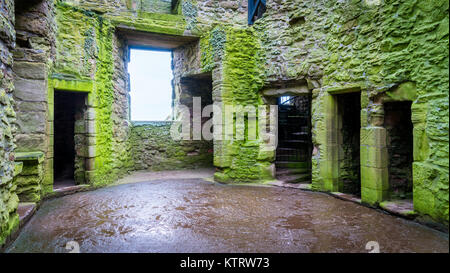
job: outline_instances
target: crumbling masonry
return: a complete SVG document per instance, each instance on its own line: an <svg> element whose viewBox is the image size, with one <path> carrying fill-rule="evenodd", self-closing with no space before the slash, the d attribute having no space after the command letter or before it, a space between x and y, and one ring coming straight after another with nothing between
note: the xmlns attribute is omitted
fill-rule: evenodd
<svg viewBox="0 0 450 273"><path fill-rule="evenodd" d="M417 215L448 226L449 214L449 152L448 143L449 29L448 0L355 0L335 1L267 0L266 12L250 26L248 22L248 0L211 1L206 0L0 0L0 246L19 226L18 202L38 202L53 191L55 160L58 156L53 147L62 140L55 136L59 119L56 93L78 94L74 108L73 135L72 174L77 184L106 185L132 170L146 169L153 170L197 167L211 164L216 167L215 179L220 182L260 182L274 179L276 148L260 137L256 140L172 141L168 131L171 124L133 124L129 119L129 81L127 66L130 47L164 48L173 51L173 79L174 116L178 118L176 109L199 92L206 101L210 100L222 108L226 105L275 105L277 96L311 96L311 190L334 192L349 192L360 195L361 201L374 206L393 198L411 198ZM396 106L404 116L399 124ZM361 124L354 126L357 113ZM222 125L219 118L215 125Z"/></svg>

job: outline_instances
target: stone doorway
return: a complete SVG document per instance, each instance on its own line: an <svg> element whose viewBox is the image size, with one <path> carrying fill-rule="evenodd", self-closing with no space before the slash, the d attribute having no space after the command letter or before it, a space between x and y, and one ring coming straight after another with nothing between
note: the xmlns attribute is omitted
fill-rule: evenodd
<svg viewBox="0 0 450 273"><path fill-rule="evenodd" d="M399 101L397 102L388 102L384 103L384 126L386 129L386 140L388 156L389 190L390 199L405 199L412 200L413 186L412 172L413 154L413 125L411 119L411 101Z"/></svg>
<svg viewBox="0 0 450 273"><path fill-rule="evenodd" d="M353 92L336 95L337 109L338 118L336 126L338 134L337 138L338 148L339 184L338 182L340 192L361 196L361 185L360 162L360 132L361 124L360 117L361 105L360 92Z"/></svg>
<svg viewBox="0 0 450 273"><path fill-rule="evenodd" d="M56 90L54 94L54 189L63 188L85 183L85 168L86 138L86 127L85 116L86 108L85 104L86 98L86 94L82 93L61 91Z"/></svg>
<svg viewBox="0 0 450 273"><path fill-rule="evenodd" d="M276 152L276 179L289 183L296 183L309 184L311 181L311 164L312 148L311 125L311 97L309 94L298 96L283 96L278 98L278 146Z"/></svg>

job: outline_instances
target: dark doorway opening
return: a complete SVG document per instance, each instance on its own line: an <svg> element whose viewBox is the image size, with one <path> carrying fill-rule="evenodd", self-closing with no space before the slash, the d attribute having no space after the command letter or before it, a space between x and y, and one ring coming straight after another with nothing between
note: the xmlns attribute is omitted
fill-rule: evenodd
<svg viewBox="0 0 450 273"><path fill-rule="evenodd" d="M360 159L360 132L361 122L360 118L361 104L360 93L349 93L345 94L337 95L338 112L339 118L338 127L340 134L338 141L340 145L339 154L339 187L342 192L361 196Z"/></svg>
<svg viewBox="0 0 450 273"><path fill-rule="evenodd" d="M311 183L311 177L312 138L311 133L311 95L303 95L301 96L285 96L278 98L278 145L276 153L276 175L277 179L288 183Z"/></svg>
<svg viewBox="0 0 450 273"><path fill-rule="evenodd" d="M84 164L79 162L83 155L85 146L81 137L85 132L84 114L85 94L62 91L55 91L54 98L54 188L61 188L83 183L84 177L84 171L79 171L84 168Z"/></svg>
<svg viewBox="0 0 450 273"><path fill-rule="evenodd" d="M391 199L412 199L413 185L412 173L413 153L413 125L411 119L411 102L405 101L407 102L389 102L384 104L385 118L384 123L387 133L387 145L389 158L389 162L388 166L389 170L389 184Z"/></svg>

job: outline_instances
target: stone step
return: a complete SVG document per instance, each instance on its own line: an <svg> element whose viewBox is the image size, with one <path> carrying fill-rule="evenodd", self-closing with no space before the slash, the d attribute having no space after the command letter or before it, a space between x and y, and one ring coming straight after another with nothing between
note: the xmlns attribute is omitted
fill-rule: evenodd
<svg viewBox="0 0 450 273"><path fill-rule="evenodd" d="M286 183L309 183L311 178L310 174L306 173L308 174L297 174L281 175L277 175L277 179Z"/></svg>
<svg viewBox="0 0 450 273"><path fill-rule="evenodd" d="M32 202L20 202L17 209L17 213L19 214L19 222L21 227L26 224L28 220L29 220L36 210L36 203Z"/></svg>
<svg viewBox="0 0 450 273"><path fill-rule="evenodd" d="M276 161L275 164L277 168L282 168L297 169L308 168L308 162L302 162L284 161Z"/></svg>
<svg viewBox="0 0 450 273"><path fill-rule="evenodd" d="M286 168L277 168L276 170L276 174L278 175L282 175L299 174L306 174L310 172L311 171L307 168L298 168L294 169Z"/></svg>

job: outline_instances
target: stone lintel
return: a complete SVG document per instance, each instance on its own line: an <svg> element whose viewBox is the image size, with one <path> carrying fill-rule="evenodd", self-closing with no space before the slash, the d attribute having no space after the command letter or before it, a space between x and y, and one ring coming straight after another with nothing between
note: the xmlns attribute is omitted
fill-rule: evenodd
<svg viewBox="0 0 450 273"><path fill-rule="evenodd" d="M52 87L55 89L64 91L83 92L91 92L93 89L93 82L89 80L70 80L53 78L51 81Z"/></svg>
<svg viewBox="0 0 450 273"><path fill-rule="evenodd" d="M330 87L326 89L329 94L333 95L349 93L357 92L361 92L362 88L363 89L361 85L359 84L350 84L348 85L340 86Z"/></svg>
<svg viewBox="0 0 450 273"><path fill-rule="evenodd" d="M44 159L44 153L42 152L19 152L15 154L15 161L23 162L26 161L37 161L37 163L42 163Z"/></svg>

